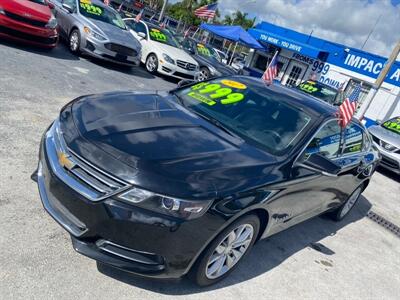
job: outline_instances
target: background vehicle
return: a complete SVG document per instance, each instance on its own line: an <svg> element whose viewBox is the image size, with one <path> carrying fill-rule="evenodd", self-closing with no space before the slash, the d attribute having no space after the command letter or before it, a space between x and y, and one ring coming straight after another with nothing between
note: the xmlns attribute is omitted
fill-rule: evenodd
<svg viewBox="0 0 400 300"><path fill-rule="evenodd" d="M217 55L218 55L219 59L219 61L225 64L227 64L227 54L224 52L216 48L213 48Z"/></svg>
<svg viewBox="0 0 400 300"><path fill-rule="evenodd" d="M384 121L382 124L369 127L368 130L372 137L375 144L379 150L382 155L381 166L394 172L400 175L400 116Z"/></svg>
<svg viewBox="0 0 400 300"><path fill-rule="evenodd" d="M185 50L196 60L200 67L200 73L201 75L200 80L203 80L214 77L234 75L237 73L235 70L220 62L218 56L211 46L210 47L202 43L198 42L190 38L180 39L180 43Z"/></svg>
<svg viewBox="0 0 400 300"><path fill-rule="evenodd" d="M159 26L141 21L137 22L132 18L130 19L124 19L125 22L130 29L132 33L142 44L142 57L141 61L145 64L146 70L151 73L158 73L182 79L194 79L195 76L199 69L197 62L188 54L184 50L180 49L178 42L175 39L168 31L160 28Z"/></svg>
<svg viewBox="0 0 400 300"><path fill-rule="evenodd" d="M58 39L57 26L57 22L51 11L52 4L47 2L47 0L29 0L23 1L7 0L5 1L0 1L0 36L15 40L20 41L42 47L53 48L56 46Z"/></svg>
<svg viewBox="0 0 400 300"><path fill-rule="evenodd" d="M129 66L140 64L141 49L141 45L130 33L119 14L112 8L104 5L101 1L95 0L88 1L82 0L52 0L55 6L55 15L59 24L60 35L66 38L71 52L78 54L81 52L97 58Z"/></svg>
<svg viewBox="0 0 400 300"><path fill-rule="evenodd" d="M75 250L89 257L131 272L157 278L176 278L188 274L200 285L209 285L226 277L249 251L256 240L269 236L322 213L329 212L333 219L340 220L346 216L368 184L380 156L362 124L355 119L343 133L334 114L335 107L281 86L267 86L259 79L241 76L214 79L169 92L144 94L125 92L110 93L77 98L63 108L58 118L44 135L41 144L38 174L38 185L44 207L71 235Z"/></svg>
<svg viewBox="0 0 400 300"><path fill-rule="evenodd" d="M323 83L316 81L310 80L308 80L295 87L295 89L302 92L324 101L333 105L339 105L341 104L343 99L342 100L343 95L340 94L338 90L331 87Z"/></svg>

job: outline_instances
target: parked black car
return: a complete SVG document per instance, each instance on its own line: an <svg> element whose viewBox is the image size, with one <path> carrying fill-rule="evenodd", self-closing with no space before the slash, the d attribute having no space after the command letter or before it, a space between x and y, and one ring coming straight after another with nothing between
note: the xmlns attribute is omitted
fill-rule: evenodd
<svg viewBox="0 0 400 300"><path fill-rule="evenodd" d="M191 38L178 38L178 40L181 44L184 50L190 54L198 63L200 67L200 80L205 80L209 78L234 75L239 73L233 69L220 61L218 56L213 48L203 43L197 41Z"/></svg>
<svg viewBox="0 0 400 300"><path fill-rule="evenodd" d="M40 194L44 207L53 218L70 233L74 249L80 253L112 266L146 276L161 278L178 278L188 274L200 285L209 285L227 276L258 240L269 236L322 213L328 213L336 220L341 220L350 210L368 184L380 157L363 125L354 119L344 131L339 126L332 106L282 86L267 86L258 78L235 76L216 79L167 92L156 92L148 94L121 92L84 96L74 100L62 108L59 116L44 134L41 143L37 177Z"/></svg>

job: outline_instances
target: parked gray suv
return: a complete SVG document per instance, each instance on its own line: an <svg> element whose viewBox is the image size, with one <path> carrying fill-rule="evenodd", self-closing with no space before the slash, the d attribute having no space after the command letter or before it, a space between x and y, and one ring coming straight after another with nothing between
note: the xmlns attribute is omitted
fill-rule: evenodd
<svg viewBox="0 0 400 300"><path fill-rule="evenodd" d="M141 54L141 45L132 35L126 27L124 22L118 13L110 7L105 5L100 0L50 0L55 6L54 13L59 25L59 34L67 40L70 50L75 54L82 52L97 58L125 65L139 65Z"/></svg>

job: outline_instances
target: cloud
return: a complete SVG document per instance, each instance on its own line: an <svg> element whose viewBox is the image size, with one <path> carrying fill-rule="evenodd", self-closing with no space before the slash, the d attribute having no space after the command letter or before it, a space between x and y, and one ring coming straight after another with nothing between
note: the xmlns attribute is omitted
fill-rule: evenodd
<svg viewBox="0 0 400 300"><path fill-rule="evenodd" d="M400 38L400 4L394 5L388 0L378 0L374 1L360 0L255 0L220 0L219 7L222 16L240 9L243 12L248 12L250 16L257 16L257 22L263 20L304 33L309 34L313 29L313 35L325 39L357 48L361 48L368 34L378 19L379 21L363 50L373 53L388 57L395 44Z"/></svg>

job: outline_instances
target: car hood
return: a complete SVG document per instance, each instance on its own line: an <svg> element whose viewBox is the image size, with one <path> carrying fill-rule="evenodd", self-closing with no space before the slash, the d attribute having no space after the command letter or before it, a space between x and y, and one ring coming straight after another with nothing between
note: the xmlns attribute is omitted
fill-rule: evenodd
<svg viewBox="0 0 400 300"><path fill-rule="evenodd" d="M100 167L138 186L161 194L188 199L213 198L230 194L257 185L270 171L276 161L274 157L251 146L239 139L228 134L177 104L174 96L167 94L161 95L156 93L146 94L124 92L88 96L75 101L71 108L73 122L79 134L66 135L67 144L74 151Z"/></svg>
<svg viewBox="0 0 400 300"><path fill-rule="evenodd" d="M201 66L203 65L209 67L213 67L223 75L236 75L237 73L237 71L218 61L213 59L208 59L200 55L195 55L194 57L195 59L199 64Z"/></svg>
<svg viewBox="0 0 400 300"><path fill-rule="evenodd" d="M140 42L127 30L123 30L113 25L97 20L91 19L87 19L89 23L94 25L95 29L107 37L111 43L113 43L121 45L138 50L141 46Z"/></svg>
<svg viewBox="0 0 400 300"><path fill-rule="evenodd" d="M169 45L154 41L151 41L151 47L152 47L156 48L159 52L164 53L168 55L173 59L176 60L180 60L191 63L197 65L198 65L196 61L188 54L182 49L174 47Z"/></svg>
<svg viewBox="0 0 400 300"><path fill-rule="evenodd" d="M42 5L31 1L21 0L13 0L11 1L1 1L0 6L5 10L24 17L44 22L48 22L52 15L50 8L46 5Z"/></svg>
<svg viewBox="0 0 400 300"><path fill-rule="evenodd" d="M398 148L400 148L400 135L383 127L380 125L376 125L368 128L368 131L379 139L391 144L397 147Z"/></svg>

